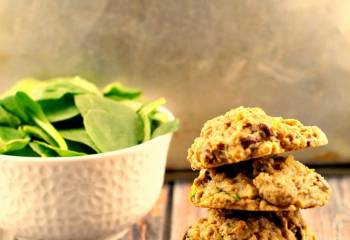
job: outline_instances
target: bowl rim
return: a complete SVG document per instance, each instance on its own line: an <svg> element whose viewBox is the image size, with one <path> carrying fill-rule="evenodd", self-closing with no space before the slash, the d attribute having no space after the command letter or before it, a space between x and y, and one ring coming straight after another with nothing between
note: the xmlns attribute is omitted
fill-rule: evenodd
<svg viewBox="0 0 350 240"><path fill-rule="evenodd" d="M79 162L83 161L94 160L107 157L115 156L119 156L124 154L138 151L148 147L148 145L151 145L156 142L171 137L173 133L167 133L169 134L162 135L148 141L129 147L113 151L106 152L86 155L82 156L62 157L36 157L20 156L16 156L0 154L0 161L7 160L12 162L35 163L52 163L75 162ZM173 114L170 110L166 108L161 106L159 107L159 111L164 113L169 116L169 120L176 120Z"/></svg>

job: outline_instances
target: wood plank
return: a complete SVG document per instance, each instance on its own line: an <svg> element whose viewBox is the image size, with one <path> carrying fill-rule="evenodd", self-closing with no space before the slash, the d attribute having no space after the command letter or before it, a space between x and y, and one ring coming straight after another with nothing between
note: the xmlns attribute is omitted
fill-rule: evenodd
<svg viewBox="0 0 350 240"><path fill-rule="evenodd" d="M205 216L207 210L204 209L196 208L189 202L188 196L190 189L190 183L180 182L175 184L174 188L173 197L172 209L171 224L171 240L181 240L183 237L187 229L196 219L200 217Z"/></svg>
<svg viewBox="0 0 350 240"><path fill-rule="evenodd" d="M318 240L350 240L350 176L345 176L341 177L329 177L327 178L333 190L333 194L330 202L326 207L304 210L302 211L306 221L315 232ZM206 215L206 210L196 208L190 204L188 197L191 183L182 183L184 182L175 184L173 198L173 203L171 235L171 240L180 240L188 227L198 218Z"/></svg>
<svg viewBox="0 0 350 240"><path fill-rule="evenodd" d="M124 240L159 240L164 239L167 206L169 199L170 186L164 186L161 193L160 197L154 207L148 215L130 228L128 233L121 239Z"/></svg>
<svg viewBox="0 0 350 240"><path fill-rule="evenodd" d="M333 191L332 197L328 205L325 206L325 207L313 209L303 210L303 214L308 224L312 227L316 234L318 240L329 240L333 239L340 240L350 240L350 176L345 176L343 177L331 177L327 179L331 186Z"/></svg>
<svg viewBox="0 0 350 240"><path fill-rule="evenodd" d="M14 234L9 232L6 232L0 229L0 240L13 240L14 238Z"/></svg>

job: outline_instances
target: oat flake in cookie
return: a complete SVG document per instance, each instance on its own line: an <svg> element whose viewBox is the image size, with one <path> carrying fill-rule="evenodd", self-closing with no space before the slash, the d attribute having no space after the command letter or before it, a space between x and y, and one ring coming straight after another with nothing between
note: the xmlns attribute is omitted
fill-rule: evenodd
<svg viewBox="0 0 350 240"><path fill-rule="evenodd" d="M287 157L268 157L255 159L231 165L226 165L215 169L201 170L199 176L195 179L191 189L190 198L193 204L198 207L213 208L220 208L253 211L265 211L296 210L300 208L309 208L323 206L328 202L331 192L330 187L321 175L297 161L291 155Z"/></svg>
<svg viewBox="0 0 350 240"><path fill-rule="evenodd" d="M274 213L268 212L247 212L223 210L210 210L207 218L200 219L193 225L189 228L184 237L184 240L315 240L315 236L307 227L303 220L299 211L289 212L278 212Z"/></svg>
<svg viewBox="0 0 350 240"><path fill-rule="evenodd" d="M200 135L194 142L188 151L188 159L193 169L206 169L239 162L254 158L287 152L301 149L309 147L315 147L325 145L328 143L326 135L317 126L305 126L297 120L293 119L284 119L281 117L274 117L268 116L261 108L250 108L240 107L230 111L223 115L207 121L201 131Z"/></svg>

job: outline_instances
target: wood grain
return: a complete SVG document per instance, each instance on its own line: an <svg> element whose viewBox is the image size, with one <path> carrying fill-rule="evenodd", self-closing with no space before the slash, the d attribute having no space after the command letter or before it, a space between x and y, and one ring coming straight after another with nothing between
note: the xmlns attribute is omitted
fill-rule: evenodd
<svg viewBox="0 0 350 240"><path fill-rule="evenodd" d="M165 228L167 213L168 198L170 195L170 186L164 186L162 190L161 195L157 202L149 214L144 218L130 228L128 234L121 240L159 240L164 239Z"/></svg>
<svg viewBox="0 0 350 240"><path fill-rule="evenodd" d="M333 191L331 200L330 200L329 204L322 208L304 210L303 214L308 224L312 227L316 234L318 240L350 240L350 176L345 176L343 177L331 177L327 179L331 186Z"/></svg>
<svg viewBox="0 0 350 240"><path fill-rule="evenodd" d="M187 229L196 219L205 215L206 211L205 209L195 208L190 202L188 196L190 189L191 183L186 183L180 182L175 184L173 196L172 212L171 221L171 240L181 240L183 237Z"/></svg>

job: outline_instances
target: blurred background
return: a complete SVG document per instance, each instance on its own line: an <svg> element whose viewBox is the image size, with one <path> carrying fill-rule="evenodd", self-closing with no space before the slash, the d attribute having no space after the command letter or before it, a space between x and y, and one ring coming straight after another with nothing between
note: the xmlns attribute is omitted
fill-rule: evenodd
<svg viewBox="0 0 350 240"><path fill-rule="evenodd" d="M38 0L16 1L0 0L0 91L5 89L24 76L45 79L59 76L80 75L102 86L110 82L119 80L125 84L143 89L147 98L165 96L168 101L168 106L182 122L181 130L175 135L169 157L168 168L173 169L189 168L186 158L187 149L206 120L241 105L262 107L270 114L296 118L307 124L320 126L327 134L330 142L328 146L312 151L305 150L298 157L305 162L317 164L350 162L350 96L350 0L299 0L289 1L267 0L248 0L244 1L222 0L211 1L205 0L116 0L52 1Z"/></svg>

